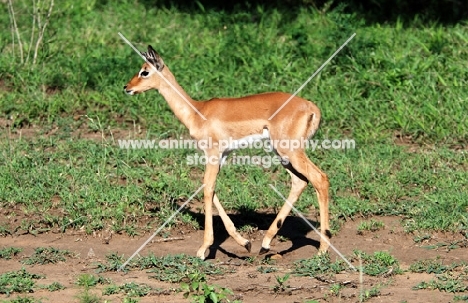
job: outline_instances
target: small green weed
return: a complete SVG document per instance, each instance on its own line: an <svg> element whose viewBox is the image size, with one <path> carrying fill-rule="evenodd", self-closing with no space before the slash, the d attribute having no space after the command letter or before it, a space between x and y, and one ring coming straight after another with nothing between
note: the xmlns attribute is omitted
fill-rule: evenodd
<svg viewBox="0 0 468 303"><path fill-rule="evenodd" d="M447 242L439 242L435 244L431 245L421 246L421 248L430 249L438 249L445 248L446 251L449 251L463 247L467 247L468 245L468 241L467 239L464 239L460 240L455 240L451 242L445 243Z"/></svg>
<svg viewBox="0 0 468 303"><path fill-rule="evenodd" d="M81 303L97 303L101 302L101 298L98 295L91 292L90 289L95 286L99 283L104 284L110 282L105 279L98 276L95 276L91 274L82 274L77 278L76 284L84 288L76 297Z"/></svg>
<svg viewBox="0 0 468 303"><path fill-rule="evenodd" d="M410 265L409 270L410 271L416 273L422 273L424 272L430 274L432 273L439 274L443 273L449 270L454 267L443 265L439 257L435 259L432 259L420 260Z"/></svg>
<svg viewBox="0 0 468 303"><path fill-rule="evenodd" d="M214 303L226 301L229 303L228 296L234 294L230 289L215 285L211 285L207 283L205 274L200 272L190 273L188 277L190 282L181 284L181 289L184 293L184 298L190 298L192 302L201 303L205 302L208 303Z"/></svg>
<svg viewBox="0 0 468 303"><path fill-rule="evenodd" d="M154 278L162 281L175 282L179 282L187 278L190 273L201 272L208 275L220 275L226 273L223 268L204 261L196 257L183 254L177 255L170 255L158 257L153 254L147 256L136 258L129 263L125 269L125 270L134 269L148 269L147 273L151 273L150 278ZM97 264L97 272L114 271L120 268L125 260L124 256L121 256L115 253L112 253L106 256L107 260L106 264L100 263Z"/></svg>
<svg viewBox="0 0 468 303"><path fill-rule="evenodd" d="M330 293L334 296L339 296L340 293L343 288L343 285L339 283L335 283L330 286Z"/></svg>
<svg viewBox="0 0 468 303"><path fill-rule="evenodd" d="M125 233L126 232L130 237L134 237L139 235L139 231L138 233L137 228L135 225L131 224L124 226Z"/></svg>
<svg viewBox="0 0 468 303"><path fill-rule="evenodd" d="M126 283L120 286L115 285L113 284L105 287L103 291L103 295L111 295L115 294L122 293L130 297L142 297L147 295L151 293L151 292L155 290L150 286L146 284L140 284L133 282L129 282L131 283Z"/></svg>
<svg viewBox="0 0 468 303"><path fill-rule="evenodd" d="M99 303L101 302L101 298L96 294L93 293L88 290L90 289L84 289L83 291L79 293L76 297L79 301L79 303Z"/></svg>
<svg viewBox="0 0 468 303"><path fill-rule="evenodd" d="M125 259L123 255L119 255L113 252L106 255L107 262L104 264L100 262L96 264L98 273L102 272L111 271L117 271L122 265L125 261ZM129 268L127 267L123 269L126 271Z"/></svg>
<svg viewBox="0 0 468 303"><path fill-rule="evenodd" d="M360 294L360 302L363 302L368 300L372 298L380 295L380 290L382 286L382 285L379 284L372 287L373 288L363 290Z"/></svg>
<svg viewBox="0 0 468 303"><path fill-rule="evenodd" d="M383 251L376 251L373 255L369 255L364 252L355 249L354 253L355 257L360 257L363 263L363 267L362 269L365 274L373 276L386 275L400 274L402 272L400 268L398 260L396 259L387 252Z"/></svg>
<svg viewBox="0 0 468 303"><path fill-rule="evenodd" d="M42 265L47 264L54 264L60 262L65 262L67 257L73 254L67 250L61 250L56 248L50 247L47 248L41 247L36 248L34 254L28 258L22 261L23 264L30 265L38 264Z"/></svg>
<svg viewBox="0 0 468 303"><path fill-rule="evenodd" d="M380 230L384 228L385 226L385 224L381 221L380 221L372 219L368 221L361 221L357 228L358 234L362 234L365 231L372 231L372 232Z"/></svg>
<svg viewBox="0 0 468 303"><path fill-rule="evenodd" d="M259 266L257 269L257 271L264 274L269 273L275 272L279 270L275 267L269 266Z"/></svg>
<svg viewBox="0 0 468 303"><path fill-rule="evenodd" d="M454 301L464 301L468 302L468 295L462 295L460 296L456 296L454 297Z"/></svg>
<svg viewBox="0 0 468 303"><path fill-rule="evenodd" d="M132 266L144 269L151 269L147 272L151 274L150 277L162 281L175 282L179 282L185 279L191 275L200 273L208 275L221 275L225 273L225 269L221 267L217 266L193 256L188 256L183 254L179 255L170 255L161 257L157 257L151 254L149 256L138 259Z"/></svg>
<svg viewBox="0 0 468 303"><path fill-rule="evenodd" d="M112 283L111 279L102 277L103 276L97 276L90 274L81 274L78 278L76 282L77 285L87 288L90 288L95 286L98 284L104 285L106 284L110 284Z"/></svg>
<svg viewBox="0 0 468 303"><path fill-rule="evenodd" d="M328 254L324 254L320 255L316 255L309 259L300 260L294 263L294 269L293 273L300 276L309 276L313 277L319 275L330 275L338 273L344 271L347 267L343 262L339 260L333 263L332 263Z"/></svg>
<svg viewBox="0 0 468 303"><path fill-rule="evenodd" d="M416 243L420 243L426 240L427 240L431 239L431 235L427 234L422 234L424 235L419 235L414 237L413 240Z"/></svg>
<svg viewBox="0 0 468 303"><path fill-rule="evenodd" d="M3 303L42 303L42 301L33 297L17 297L10 300L0 301Z"/></svg>
<svg viewBox="0 0 468 303"><path fill-rule="evenodd" d="M436 278L428 282L424 281L413 287L414 290L425 289L429 289L436 290L453 293L458 292L463 292L468 291L468 285L465 284L466 278L449 273L446 273L441 275L437 275Z"/></svg>
<svg viewBox="0 0 468 303"><path fill-rule="evenodd" d="M23 267L21 270L17 271L8 272L0 275L0 294L4 294L9 295L12 293L26 293L33 292L36 285L34 280L42 279L44 276L29 273Z"/></svg>
<svg viewBox="0 0 468 303"><path fill-rule="evenodd" d="M139 284L132 282L125 284L121 286L122 291L128 295L126 296L135 297L142 297L148 295L152 291L152 287L149 286L145 284Z"/></svg>
<svg viewBox="0 0 468 303"><path fill-rule="evenodd" d="M106 286L103 290L102 294L105 295L112 295L117 294L121 292L121 287L117 285L113 284Z"/></svg>
<svg viewBox="0 0 468 303"><path fill-rule="evenodd" d="M98 278L95 276L91 274L81 274L78 278L76 282L77 285L86 288L90 288L96 286L98 283Z"/></svg>
<svg viewBox="0 0 468 303"><path fill-rule="evenodd" d="M4 237L8 235L11 235L11 231L10 228L2 224L1 226L0 224L0 236Z"/></svg>
<svg viewBox="0 0 468 303"><path fill-rule="evenodd" d="M246 233L250 234L258 230L258 227L257 227L250 225L246 224L248 225L244 225L240 227L239 227L238 231L242 233Z"/></svg>
<svg viewBox="0 0 468 303"><path fill-rule="evenodd" d="M51 292L57 291L65 289L65 287L61 284L58 282L54 282L48 285L41 285L40 288L45 289Z"/></svg>
<svg viewBox="0 0 468 303"><path fill-rule="evenodd" d="M8 247L1 250L0 251L0 258L6 259L10 259L14 256L15 256L23 250L21 248L9 247Z"/></svg>
<svg viewBox="0 0 468 303"><path fill-rule="evenodd" d="M283 276L275 276L277 284L273 287L273 289L275 293L282 292L286 291L289 286L289 285L286 284L287 280L289 280L290 276L290 274L286 274Z"/></svg>
<svg viewBox="0 0 468 303"><path fill-rule="evenodd" d="M436 277L428 282L424 281L413 287L413 289L435 289L447 292L463 292L468 290L468 265L464 262L454 263L447 265L443 265L439 258L434 259L423 260L413 263L410 267L410 271L419 273L423 272L431 274L432 272Z"/></svg>

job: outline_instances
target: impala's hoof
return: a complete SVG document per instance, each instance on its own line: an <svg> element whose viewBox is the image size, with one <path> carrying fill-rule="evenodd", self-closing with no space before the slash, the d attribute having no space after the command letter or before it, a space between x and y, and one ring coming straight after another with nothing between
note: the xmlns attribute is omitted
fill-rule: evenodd
<svg viewBox="0 0 468 303"><path fill-rule="evenodd" d="M250 254L251 251L251 246L252 246L250 241L247 241L245 245L244 246Z"/></svg>
<svg viewBox="0 0 468 303"><path fill-rule="evenodd" d="M202 260L205 260L205 254L206 250L199 249L196 255L198 255L196 256Z"/></svg>
<svg viewBox="0 0 468 303"><path fill-rule="evenodd" d="M328 254L328 250L326 249L319 249L318 252L319 257L320 256Z"/></svg>
<svg viewBox="0 0 468 303"><path fill-rule="evenodd" d="M261 255L265 254L271 250L268 248L261 247L260 252L259 250L259 255Z"/></svg>

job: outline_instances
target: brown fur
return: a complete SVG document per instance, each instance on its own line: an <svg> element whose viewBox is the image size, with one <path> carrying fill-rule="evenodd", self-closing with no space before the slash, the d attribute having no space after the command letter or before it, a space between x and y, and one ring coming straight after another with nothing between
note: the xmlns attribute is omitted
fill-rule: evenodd
<svg viewBox="0 0 468 303"><path fill-rule="evenodd" d="M271 140L296 140L307 139L315 133L319 126L321 116L319 108L313 103L296 96L289 101L270 121L269 118L290 98L291 94L276 92L259 94L238 98L216 98L203 102L194 101L180 86L173 75L158 54L149 45L148 52L144 54L148 61L156 68L145 62L140 71L128 83L124 88L126 92L130 94L141 93L150 89L157 89L164 97L176 116L189 130L192 137L197 140L206 140L210 139L215 143L221 140L237 139L256 134L261 134L265 128L269 131ZM320 252L325 252L329 245L329 216L328 209L329 199L328 195L329 183L327 176L309 160L303 149L299 148L292 150L284 148L276 148L278 155L289 160L289 164L285 166L292 178L292 184L288 202L282 208L263 239L261 252L269 251L271 241L290 212L292 204L297 200L305 188L308 182L312 183L316 191L320 209L321 231ZM250 252L250 242L239 234L221 205L214 191L216 179L220 168L219 163L213 164L208 163L206 167L204 182L205 224L204 241L196 255L204 260L206 251L213 242L214 238L212 222L212 204L214 204L229 234L236 240L239 245L246 247ZM206 156L219 157L224 151L215 146L204 150Z"/></svg>

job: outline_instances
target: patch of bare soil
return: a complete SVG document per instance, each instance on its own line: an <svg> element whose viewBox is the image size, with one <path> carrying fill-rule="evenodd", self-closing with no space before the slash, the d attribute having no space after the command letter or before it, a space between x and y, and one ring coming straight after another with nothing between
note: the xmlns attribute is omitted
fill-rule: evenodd
<svg viewBox="0 0 468 303"><path fill-rule="evenodd" d="M433 143L432 144L422 143L417 143L411 135L402 135L398 132L395 132L393 136L393 141L395 145L404 147L408 152L413 153L418 153L437 150L437 145ZM443 144L445 147L455 151L464 151L468 150L468 146L467 142L460 142L456 143Z"/></svg>
<svg viewBox="0 0 468 303"><path fill-rule="evenodd" d="M128 129L120 128L110 128L96 129L97 122L92 119L87 117L84 113L79 113L74 116L77 128L68 135L72 138L90 140L100 142L112 142L113 140L124 139L141 139L146 138L148 130L143 128L138 124L134 124L130 121L126 121L116 118L117 122L128 125ZM6 138L13 140L24 138L35 138L39 136L47 137L58 136L63 138L65 133L58 127L54 126L46 128L31 124L28 124L21 127L13 127L16 121L0 117L0 138Z"/></svg>
<svg viewBox="0 0 468 303"><path fill-rule="evenodd" d="M371 298L366 302L453 302L454 294L431 290L411 290L419 282L432 280L434 275L405 272L400 275L385 275L378 277L364 276L361 282L359 272L348 271L337 275L330 280L317 277L298 277L293 275L286 281L284 290L275 291L274 287L278 284L275 278L291 272L294 261L310 257L317 253L318 236L313 232L305 230L296 217L289 217L284 224L281 234L286 241L274 240L270 256L274 256L274 265L279 271L271 273L262 273L257 270L263 257L254 258L254 262L249 262L248 257L254 257L259 250L264 230L263 226L249 235L253 242L252 255L236 244L217 223L215 242L209 254L208 261L227 268L227 274L220 276L209 276L209 283L226 287L234 291L235 297L243 302L304 302L315 299L321 302L359 302L360 291L368 290L380 284L380 295ZM2 238L0 248L13 246L24 249L19 255L10 260L0 259L1 272L18 270L24 267L30 272L47 276L44 280L39 280L37 284L49 284L53 282L59 282L67 288L61 291L52 292L41 290L26 295L41 299L46 302L79 302L78 295L83 291L82 287L76 285L77 278L84 273L96 274L96 262L105 262L105 256L111 252L131 256L150 235L132 238L116 234L109 238L102 234L86 235L75 231L64 234L47 233L36 236L26 235ZM441 242L452 242L461 238L454 234L434 234L423 243L415 243L412 235L405 234L397 217L377 218L385 223L385 229L374 232L356 233L359 221L346 223L331 242L345 257L357 249L371 254L376 251L388 251L399 260L402 269L408 269L410 264L420 260L438 257L445 263L468 261L467 248L429 250L421 246ZM152 278L143 270L132 270L125 274L117 272L108 272L99 274L119 285L130 282L145 283L153 287L162 289L161 293L155 294L140 298L140 302L188 302L181 293L175 291L180 285L161 282ZM166 241L156 238L142 250L141 254L145 255L151 252L158 256L181 253L194 255L203 238L203 231L176 229L171 234L172 241ZM66 262L48 265L25 266L19 261L33 254L35 248L49 246L70 251L77 256L68 258ZM121 302L125 295L102 296L102 287L98 286L90 291L110 302ZM330 287L338 282L346 286L337 295L331 295ZM331 249L332 261L340 257ZM0 299L8 299L3 294Z"/></svg>

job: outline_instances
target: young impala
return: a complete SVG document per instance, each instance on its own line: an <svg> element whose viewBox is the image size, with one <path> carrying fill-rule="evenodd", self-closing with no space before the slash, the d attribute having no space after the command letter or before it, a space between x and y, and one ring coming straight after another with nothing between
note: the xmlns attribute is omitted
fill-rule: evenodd
<svg viewBox="0 0 468 303"><path fill-rule="evenodd" d="M216 159L221 161L207 161L204 179L204 201L205 217L204 240L197 253L198 258L204 259L206 250L213 244L214 238L212 220L212 204L215 205L229 235L233 237L238 244L244 247L250 252L251 248L250 241L241 236L221 205L215 192L215 185L221 162L233 147L218 143L223 141L241 140L300 140L311 137L318 129L321 115L319 108L313 103L289 94L277 92L259 94L238 98L217 98L202 102L195 101L184 91L162 59L150 45L147 53L142 53L146 60L141 69L124 87L125 93L132 95L156 88L165 99L176 116L189 130L192 137L196 140L211 140L212 144L203 149L207 159ZM307 158L303 148L287 148L276 146L274 151L287 162L284 166L291 176L292 181L291 190L287 199L289 203L285 203L266 233L259 254L269 252L271 242L291 210L293 204L299 197L310 181L317 194L320 211L321 235L319 252L326 252L329 245L329 217L328 210L329 198L328 194L329 182L327 176Z"/></svg>

